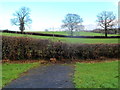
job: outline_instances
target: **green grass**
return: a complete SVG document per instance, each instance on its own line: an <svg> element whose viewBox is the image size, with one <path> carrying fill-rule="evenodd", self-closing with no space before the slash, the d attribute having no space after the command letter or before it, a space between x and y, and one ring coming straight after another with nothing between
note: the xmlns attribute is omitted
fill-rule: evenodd
<svg viewBox="0 0 120 90"><path fill-rule="evenodd" d="M17 78L24 72L25 72L31 68L32 68L39 65L39 63L28 63L24 64L26 63L22 64L17 64L5 63L7 64L3 64L2 67L2 87L3 87L7 84L11 82L13 80Z"/></svg>
<svg viewBox="0 0 120 90"><path fill-rule="evenodd" d="M0 88L2 88L2 64L0 62Z"/></svg>
<svg viewBox="0 0 120 90"><path fill-rule="evenodd" d="M74 32L74 36L78 35L79 36L104 36L106 35L102 33L98 33L90 32L81 31L79 32ZM41 31L35 31L33 32L39 33L52 34L66 35L69 35L68 32L62 31L47 31L49 32ZM118 36L118 34L108 34L108 36Z"/></svg>
<svg viewBox="0 0 120 90"><path fill-rule="evenodd" d="M15 36L19 37L17 36L22 37L29 37L37 39L48 39L54 41L58 41L58 40L63 42L72 43L88 43L86 44L94 43L92 44L98 43L102 43L111 44L118 43L118 39L116 38L110 38L104 39L100 38L102 39L98 38L100 39L92 38L68 38L60 37L56 37L52 38L54 37L45 36L41 36L29 35L18 34L8 33L3 33L0 35L9 36Z"/></svg>
<svg viewBox="0 0 120 90"><path fill-rule="evenodd" d="M35 31L36 33L40 33L49 34L54 34L63 35L67 35L69 34L63 31L47 31L49 32L41 31Z"/></svg>
<svg viewBox="0 0 120 90"><path fill-rule="evenodd" d="M78 88L118 88L118 61L114 61L110 62L96 63L76 63L75 73L74 75L74 79L75 87Z"/></svg>

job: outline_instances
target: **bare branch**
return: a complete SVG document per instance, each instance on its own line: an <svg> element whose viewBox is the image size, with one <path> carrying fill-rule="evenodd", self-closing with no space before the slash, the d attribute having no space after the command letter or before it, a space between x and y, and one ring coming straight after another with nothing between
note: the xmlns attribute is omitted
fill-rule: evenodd
<svg viewBox="0 0 120 90"><path fill-rule="evenodd" d="M21 31L22 33L25 28L25 26L26 24L29 28L29 24L33 23L32 22L32 19L31 21L29 14L30 16L30 9L26 7L23 7L18 10L20 11L17 11L12 15L16 18L11 19L11 23L14 25L19 26L21 27L19 27Z"/></svg>
<svg viewBox="0 0 120 90"><path fill-rule="evenodd" d="M71 32L71 36L73 36L73 30L75 30L77 26L81 24L83 21L81 17L80 19L80 16L76 14L67 14L64 20L63 21L64 25L63 23L62 28L67 28L69 32L70 31Z"/></svg>
<svg viewBox="0 0 120 90"><path fill-rule="evenodd" d="M115 25L113 24L115 23L113 23L116 18L114 14L113 13L113 12L104 11L102 12L101 13L97 15L98 20L97 21L100 26L105 29L105 35L107 38L107 28L109 28Z"/></svg>

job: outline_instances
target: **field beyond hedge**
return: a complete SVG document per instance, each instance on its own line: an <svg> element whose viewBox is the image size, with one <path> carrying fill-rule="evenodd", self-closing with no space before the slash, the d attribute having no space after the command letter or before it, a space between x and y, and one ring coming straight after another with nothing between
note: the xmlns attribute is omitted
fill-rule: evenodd
<svg viewBox="0 0 120 90"><path fill-rule="evenodd" d="M101 33L97 33L84 31L79 31L81 32L74 32L74 36L105 36L105 34ZM49 32L41 31L33 31L36 33L41 33L48 34L52 34L65 35L70 35L69 32L63 31L47 31ZM108 34L108 36L118 36L118 34ZM31 30L31 32L32 32L32 31Z"/></svg>
<svg viewBox="0 0 120 90"><path fill-rule="evenodd" d="M115 44L119 43L118 40L118 38L103 38L105 39L101 38L72 38L58 37L43 36L29 35L20 34L6 33L0 33L0 35L5 36L9 36L24 37L28 37L38 39L46 39L54 41L54 42L59 41L67 43L72 43L87 44L94 44L98 43L111 44ZM83 36L92 35L93 37L93 35L97 36L101 35L99 33L95 33L89 34L91 32L85 32L84 31ZM109 35L107 36L111 36L113 35Z"/></svg>
<svg viewBox="0 0 120 90"><path fill-rule="evenodd" d="M120 61L113 61L111 62L94 63L77 63L76 66L75 70L74 79L75 87L78 88L118 88L118 78L120 77L118 73L118 63L120 63Z"/></svg>

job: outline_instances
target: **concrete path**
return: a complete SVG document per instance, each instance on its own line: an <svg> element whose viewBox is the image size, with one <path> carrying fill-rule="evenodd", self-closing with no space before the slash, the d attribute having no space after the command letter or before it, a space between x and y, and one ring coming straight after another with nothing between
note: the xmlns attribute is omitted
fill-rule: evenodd
<svg viewBox="0 0 120 90"><path fill-rule="evenodd" d="M26 74L15 80L6 86L5 88L74 88L74 86L72 82L73 75L74 71L74 67L73 65L61 64L53 64L49 65L43 65L39 67L29 70Z"/></svg>

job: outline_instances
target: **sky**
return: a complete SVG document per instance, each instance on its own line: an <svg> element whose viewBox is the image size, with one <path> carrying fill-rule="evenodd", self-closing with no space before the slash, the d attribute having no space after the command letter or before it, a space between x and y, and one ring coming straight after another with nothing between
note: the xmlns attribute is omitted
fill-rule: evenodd
<svg viewBox="0 0 120 90"><path fill-rule="evenodd" d="M53 30L61 30L59 29L63 23L62 21L68 13L77 14L83 19L83 23L82 23L85 27L86 30L89 30L94 29L98 27L97 24L96 19L97 21L97 15L103 11L112 11L118 18L118 0L110 0L105 2L105 0L96 0L98 1L93 0L89 0L89 2L86 0L82 1L74 0L56 0L58 1L52 0L30 0L32 1L26 0L27 1L22 0L18 1L12 0L2 0L4 1L0 1L0 10L2 13L1 12L0 23L0 30L4 29L15 30L19 30L19 27L17 26L13 26L10 21L10 19L14 18L13 15L14 12L20 10L18 9L24 6L30 8L31 12L30 16L32 20L31 28L26 28L26 32L28 30L33 31L31 30L38 31L42 31L46 29Z"/></svg>

